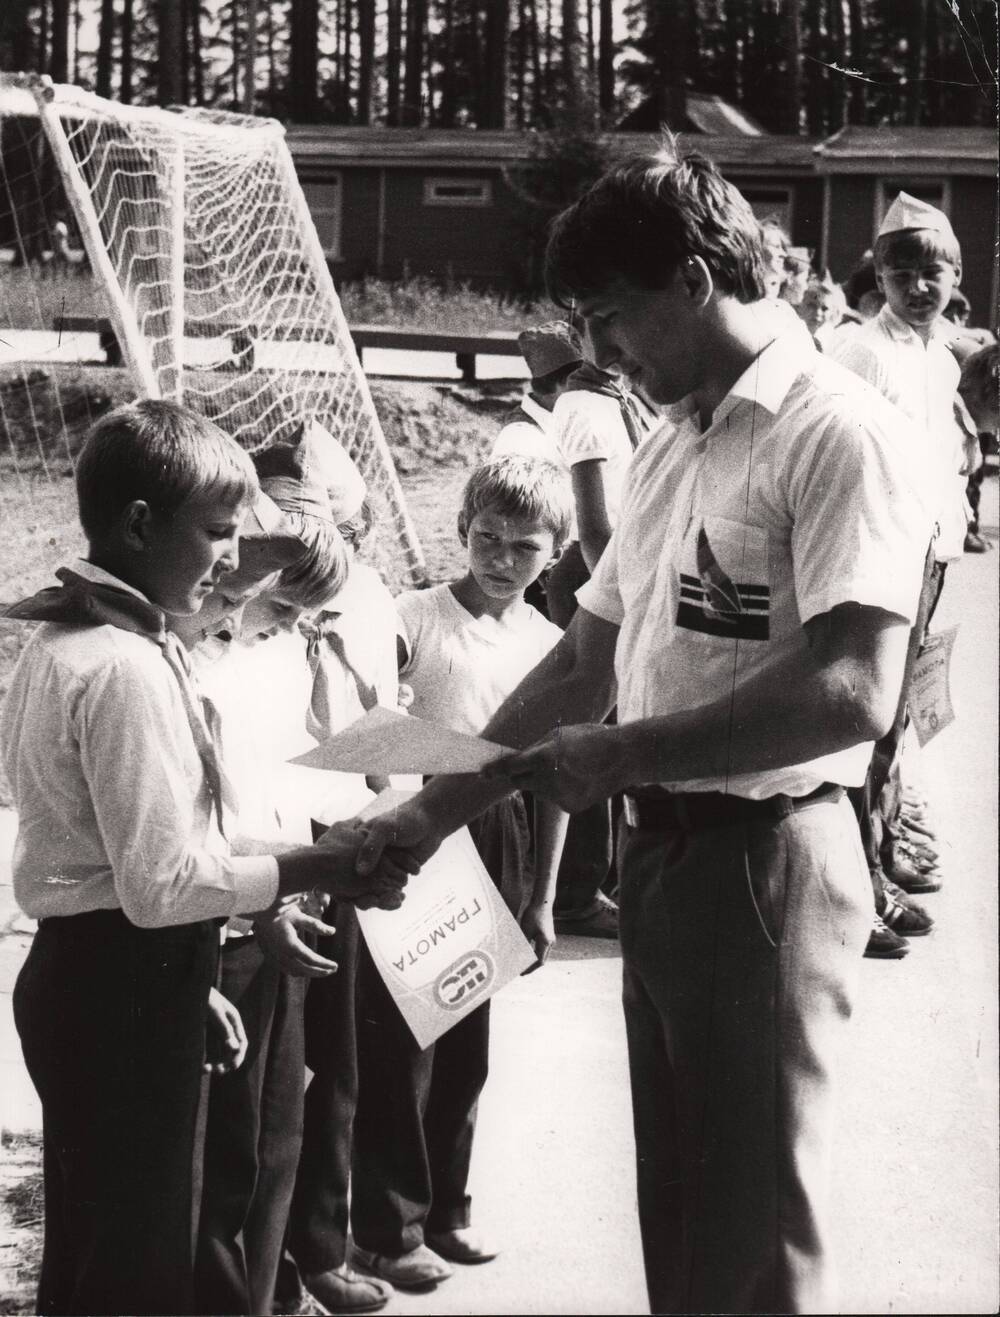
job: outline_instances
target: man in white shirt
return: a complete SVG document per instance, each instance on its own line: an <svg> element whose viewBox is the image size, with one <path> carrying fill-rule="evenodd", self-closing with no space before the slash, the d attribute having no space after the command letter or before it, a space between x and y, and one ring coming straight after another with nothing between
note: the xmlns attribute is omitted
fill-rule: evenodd
<svg viewBox="0 0 1000 1317"><path fill-rule="evenodd" d="M629 799L620 862L621 938L637 1155L639 1210L651 1307L656 1312L834 1312L825 1228L832 1080L868 928L871 898L856 826L843 787L862 781L872 742L893 720L931 519L896 456L909 438L894 409L796 337L776 338L756 306L763 291L758 229L747 202L700 156L678 159L670 148L612 171L555 223L548 254L549 287L558 302L576 298L602 367L621 369L656 403L676 406L633 459L619 524L563 640L506 702L483 735L529 749L493 766L477 782L438 779L403 809L374 825L360 859L363 870L394 844L431 851L439 838L512 785L531 787L573 810L624 788ZM599 726L616 693L620 725Z"/></svg>

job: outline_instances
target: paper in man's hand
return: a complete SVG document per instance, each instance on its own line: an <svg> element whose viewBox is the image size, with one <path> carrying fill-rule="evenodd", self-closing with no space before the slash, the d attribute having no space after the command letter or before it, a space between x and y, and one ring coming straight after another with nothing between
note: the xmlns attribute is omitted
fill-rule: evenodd
<svg viewBox="0 0 1000 1317"><path fill-rule="evenodd" d="M473 736L454 731L443 726L377 706L338 734L290 762L307 767L372 775L403 774L476 773L486 764L509 752L506 748Z"/></svg>

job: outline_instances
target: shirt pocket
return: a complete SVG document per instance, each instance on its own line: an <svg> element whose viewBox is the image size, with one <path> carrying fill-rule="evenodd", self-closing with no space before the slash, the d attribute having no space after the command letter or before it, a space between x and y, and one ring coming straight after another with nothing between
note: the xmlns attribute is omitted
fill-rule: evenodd
<svg viewBox="0 0 1000 1317"><path fill-rule="evenodd" d="M676 627L705 636L751 641L767 641L770 636L770 589L768 538L767 528L715 516L694 517L681 549Z"/></svg>

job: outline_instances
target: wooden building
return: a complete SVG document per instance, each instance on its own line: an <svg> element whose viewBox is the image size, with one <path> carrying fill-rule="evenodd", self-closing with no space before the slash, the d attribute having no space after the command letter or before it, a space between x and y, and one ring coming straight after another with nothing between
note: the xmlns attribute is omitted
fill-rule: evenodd
<svg viewBox="0 0 1000 1317"><path fill-rule="evenodd" d="M500 286L516 283L523 270L527 230L518 174L530 161L529 136L517 132L305 126L291 125L287 139L323 245L338 279L370 275L396 279L406 272ZM996 138L992 130L977 128L851 128L823 141L750 132L688 134L685 139L715 160L726 177L742 189L758 215L775 214L784 222L796 244L815 248L818 263L841 281L872 242L885 209L900 187L935 203L950 215L962 245L965 268L963 284L978 324L993 324L997 299L994 245L997 231ZM656 146L652 133L619 132L610 137L615 152L623 156Z"/></svg>

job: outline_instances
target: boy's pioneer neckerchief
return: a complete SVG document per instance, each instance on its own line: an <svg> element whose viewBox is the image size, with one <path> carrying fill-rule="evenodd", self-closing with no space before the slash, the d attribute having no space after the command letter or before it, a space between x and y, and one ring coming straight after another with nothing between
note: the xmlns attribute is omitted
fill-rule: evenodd
<svg viewBox="0 0 1000 1317"><path fill-rule="evenodd" d="M104 583L92 581L65 567L55 573L62 585L45 589L7 609L2 616L19 620L51 622L66 625L89 626L109 625L147 637L157 645L176 678L192 735L202 764L220 831L226 836L226 812L235 816L237 804L235 792L226 774L218 744L219 716L213 704L197 691L187 654L178 638L167 628L163 610L134 593Z"/></svg>

